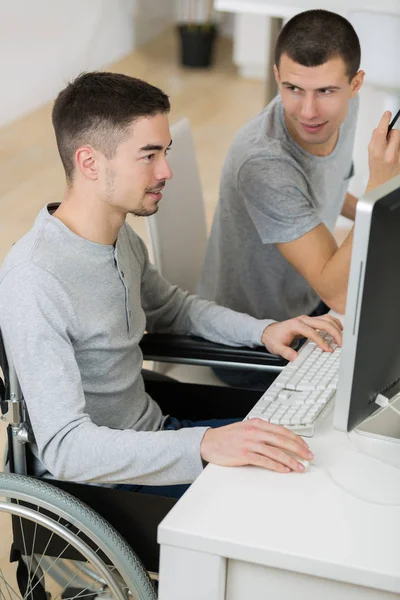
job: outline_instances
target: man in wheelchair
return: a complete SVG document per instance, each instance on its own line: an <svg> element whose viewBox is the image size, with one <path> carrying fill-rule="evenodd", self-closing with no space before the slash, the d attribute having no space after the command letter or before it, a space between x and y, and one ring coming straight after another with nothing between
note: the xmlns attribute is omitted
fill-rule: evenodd
<svg viewBox="0 0 400 600"><path fill-rule="evenodd" d="M66 175L66 191L61 203L44 206L30 231L13 246L0 270L0 328L9 348L24 395L34 435L34 474L72 481L112 485L129 484L137 491L168 493L165 487L192 483L207 462L230 466L251 464L281 472L300 471L304 468L292 455L309 460L312 456L306 443L287 429L257 419L243 422L234 405L242 390L207 387L202 396L202 386L145 383L141 374L143 357L139 344L145 331L196 335L221 344L253 347L263 344L270 351L292 361L297 353L289 346L297 336L309 337L325 350L331 350L315 330L325 329L341 344L341 324L331 316L295 318L281 323L257 319L190 295L165 281L150 263L144 243L125 222L127 214L146 217L156 212L166 183L172 176L166 157L171 144L168 120L169 99L160 89L126 75L97 72L83 74L61 91L55 102L52 117L59 151ZM202 420L192 418L194 402L205 408ZM179 415L170 412L179 404Z"/></svg>

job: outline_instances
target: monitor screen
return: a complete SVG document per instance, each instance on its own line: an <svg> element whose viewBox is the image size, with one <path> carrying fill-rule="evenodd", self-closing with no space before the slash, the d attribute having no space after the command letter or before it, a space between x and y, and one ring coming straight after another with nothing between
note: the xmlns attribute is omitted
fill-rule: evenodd
<svg viewBox="0 0 400 600"><path fill-rule="evenodd" d="M351 431L380 407L374 402L379 393L391 399L400 389L400 175L361 198L357 206L344 329L344 336L333 426L342 431Z"/></svg>

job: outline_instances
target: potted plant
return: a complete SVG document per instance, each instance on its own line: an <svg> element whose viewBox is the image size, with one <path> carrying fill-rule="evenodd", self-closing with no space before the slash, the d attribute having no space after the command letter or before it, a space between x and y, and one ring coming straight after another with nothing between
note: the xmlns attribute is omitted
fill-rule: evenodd
<svg viewBox="0 0 400 600"><path fill-rule="evenodd" d="M180 44L180 52L181 62L184 66L193 67L208 67L212 64L214 44L217 32L217 27L214 19L213 0L180 0L178 14L178 29Z"/></svg>

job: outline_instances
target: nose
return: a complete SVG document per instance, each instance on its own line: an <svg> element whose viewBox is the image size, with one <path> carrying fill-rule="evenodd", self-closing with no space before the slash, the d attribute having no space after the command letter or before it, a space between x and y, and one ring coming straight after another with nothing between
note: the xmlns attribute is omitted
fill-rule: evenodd
<svg viewBox="0 0 400 600"><path fill-rule="evenodd" d="M318 116L317 104L317 100L313 93L308 95L306 93L304 97L303 97L300 111L300 115L303 120L309 121Z"/></svg>
<svg viewBox="0 0 400 600"><path fill-rule="evenodd" d="M157 173L156 178L159 180L168 180L172 178L173 174L167 160L164 158L160 164Z"/></svg>

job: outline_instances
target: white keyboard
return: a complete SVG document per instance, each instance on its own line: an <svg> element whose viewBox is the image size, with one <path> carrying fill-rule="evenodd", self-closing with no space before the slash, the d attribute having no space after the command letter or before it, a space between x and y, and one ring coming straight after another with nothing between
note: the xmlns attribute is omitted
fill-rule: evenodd
<svg viewBox="0 0 400 600"><path fill-rule="evenodd" d="M266 391L251 411L246 418L261 418L273 423L282 425L303 436L312 437L314 433L316 420L327 408L336 391L340 361L340 348L333 341L332 336L324 332L319 332L332 348L333 353L325 352L314 343L310 341L306 342L300 350L296 359L285 367L275 381Z"/></svg>

